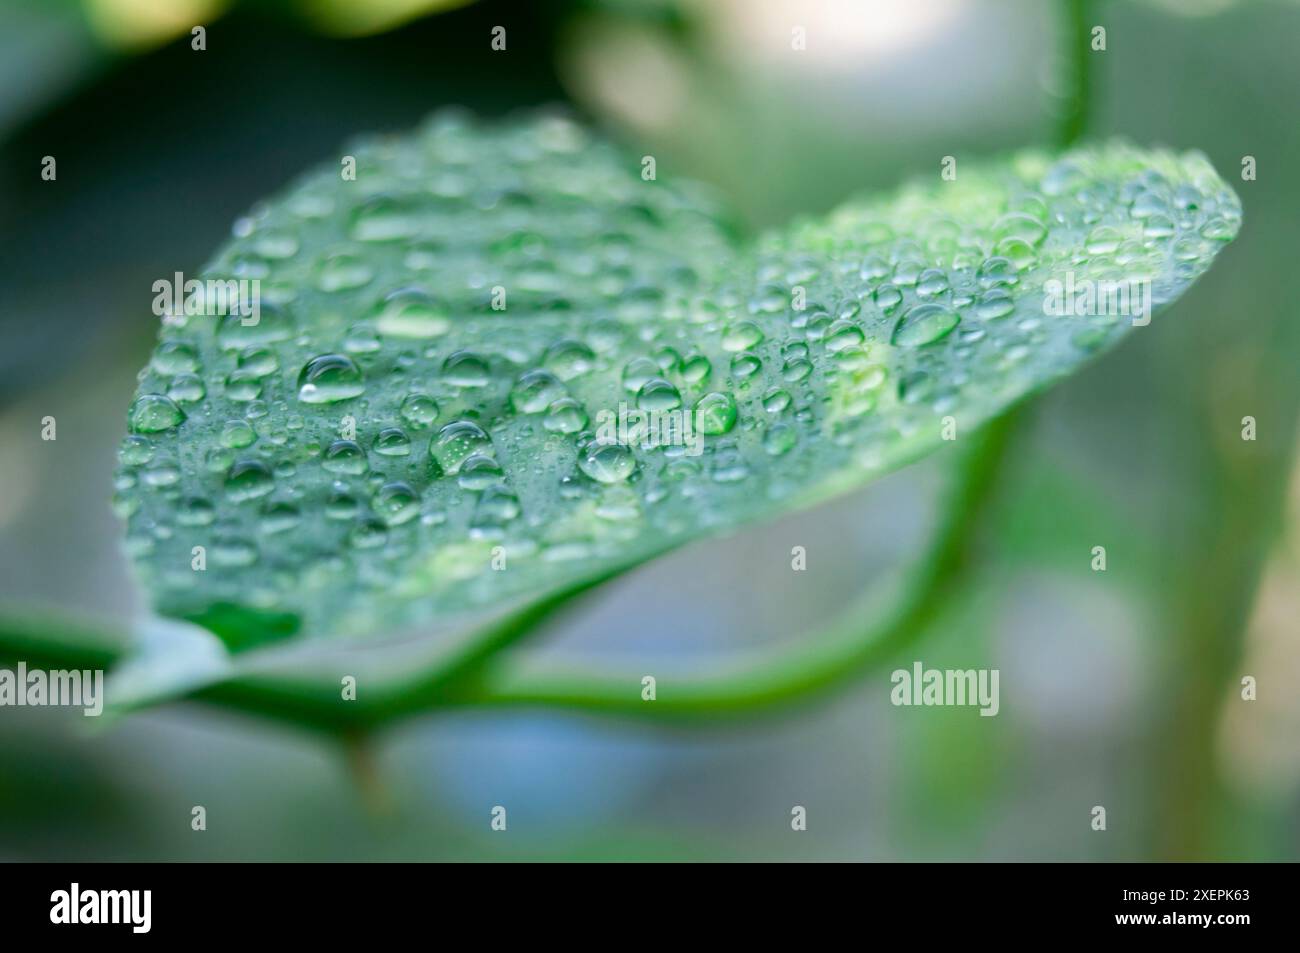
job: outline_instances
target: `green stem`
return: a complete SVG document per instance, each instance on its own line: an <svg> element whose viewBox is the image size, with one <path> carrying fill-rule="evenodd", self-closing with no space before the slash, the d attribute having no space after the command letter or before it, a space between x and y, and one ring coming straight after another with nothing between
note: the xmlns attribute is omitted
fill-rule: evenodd
<svg viewBox="0 0 1300 953"><path fill-rule="evenodd" d="M801 640L797 649L775 652L743 668L658 680L653 704L641 699L641 673L576 673L541 669L516 659L497 657L478 677L461 683L456 699L468 705L539 705L653 717L669 715L706 717L746 712L806 698L844 682L865 669L897 656L925 632L948 602L971 564L974 530L996 487L1001 462L1013 427L1013 413L993 422L974 438L978 444L970 450L943 529L901 603L884 623L864 629L861 620L868 607L855 605L820 635Z"/></svg>
<svg viewBox="0 0 1300 953"><path fill-rule="evenodd" d="M375 820L391 816L394 805L391 793L384 781L378 765L372 737L350 733L343 738L347 767L360 799L370 817Z"/></svg>
<svg viewBox="0 0 1300 953"><path fill-rule="evenodd" d="M362 693L354 700L342 704L336 687L243 677L203 688L191 696L196 699L330 733L375 729L385 723L446 705L453 686L472 673L478 671L493 655L533 635L562 610L572 605L575 599L609 578L601 577L561 591L524 608L478 636L465 654L414 682Z"/></svg>
<svg viewBox="0 0 1300 953"><path fill-rule="evenodd" d="M1208 422L1200 433L1205 445L1213 449L1197 521L1186 530L1186 542L1167 568L1168 578L1183 581L1166 592L1169 704L1157 724L1152 763L1158 812L1152 854L1162 861L1191 862L1225 859L1225 852L1238 849L1217 827L1224 817L1245 813L1245 806L1234 802L1231 788L1224 783L1217 745L1224 709L1241 676L1247 634L1278 526L1285 526L1289 466L1295 459L1293 428L1281 424L1281 399L1257 397L1261 403L1271 399L1282 436L1273 441L1270 454L1252 458L1218 442ZM1198 420L1212 422L1217 409L1207 401Z"/></svg>
<svg viewBox="0 0 1300 953"><path fill-rule="evenodd" d="M196 691L192 698L334 735L375 728L399 717L445 706L534 704L651 714L735 712L795 699L843 681L864 667L892 656L921 636L970 563L972 528L995 486L1000 460L1012 426L1013 411L973 435L950 515L902 604L885 624L862 630L862 607L853 607L821 636L802 642L796 651L775 655L742 670L695 677L674 684L653 706L641 703L639 678L559 673L530 675L512 660L501 662L499 653L566 604L573 593L545 600L506 621L458 665L422 681L341 704L336 686L297 685L244 676ZM52 618L48 613L0 614L0 658L23 658L29 665L64 668L108 668L125 653L128 640L75 620Z"/></svg>
<svg viewBox="0 0 1300 953"><path fill-rule="evenodd" d="M484 630L463 653L416 681L377 692L364 692L355 700L342 702L337 685L243 676L195 690L190 698L253 714L269 717L332 735L369 730L396 717L438 705L445 686L461 677L464 672L476 670L490 655L529 636L582 593L604 580L595 579L540 600ZM15 608L11 606L0 609L0 662L24 662L33 669L111 669L127 658L133 648L129 633L46 607Z"/></svg>
<svg viewBox="0 0 1300 953"><path fill-rule="evenodd" d="M1089 0L1063 0L1064 14L1060 30L1062 37L1062 65L1066 89L1060 108L1061 112L1057 132L1058 145L1063 148L1075 144L1084 134L1089 123L1092 97L1090 67L1093 53L1090 47L1090 25L1088 16Z"/></svg>
<svg viewBox="0 0 1300 953"><path fill-rule="evenodd" d="M0 661L26 661L31 668L56 669L109 669L127 653L130 637L116 629L44 607L17 607L9 606L0 611Z"/></svg>

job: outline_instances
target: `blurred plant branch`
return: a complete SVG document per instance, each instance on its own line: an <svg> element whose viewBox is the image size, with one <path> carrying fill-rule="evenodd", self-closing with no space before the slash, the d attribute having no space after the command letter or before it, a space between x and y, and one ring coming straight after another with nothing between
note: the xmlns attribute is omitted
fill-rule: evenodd
<svg viewBox="0 0 1300 953"><path fill-rule="evenodd" d="M1020 411L1011 411L974 434L964 456L941 529L897 608L879 624L863 626L864 605L852 605L821 634L800 640L797 649L775 653L752 665L674 682L669 693L652 705L641 701L639 681L609 674L532 670L516 658L502 658L504 648L531 632L579 593L570 591L539 603L506 620L458 666L429 680L341 703L335 687L271 683L245 676L197 690L191 698L333 734L368 730L423 711L449 707L522 704L651 715L709 715L742 712L817 695L890 658L917 639L955 593L971 564L975 526L994 490L1006 446ZM127 653L128 636L45 610L0 610L0 658L24 659L29 665L56 668L109 668Z"/></svg>
<svg viewBox="0 0 1300 953"><path fill-rule="evenodd" d="M800 640L797 649L775 651L748 666L670 680L663 695L651 703L641 700L639 681L624 674L568 672L538 668L504 654L493 657L481 672L452 687L456 702L486 705L539 705L650 716L679 715L705 717L751 710L812 698L895 656L923 635L960 588L972 565L977 525L995 491L1008 443L1022 410L1013 410L992 422L973 437L974 445L967 451L936 539L894 611L881 622L864 626L862 619L871 610L865 603L852 605L823 632Z"/></svg>
<svg viewBox="0 0 1300 953"><path fill-rule="evenodd" d="M1072 145L1084 136L1088 126L1092 102L1090 28L1087 15L1092 0L1062 0L1062 17L1060 27L1062 38L1061 54L1064 91L1059 124L1057 130L1057 145L1063 148Z"/></svg>

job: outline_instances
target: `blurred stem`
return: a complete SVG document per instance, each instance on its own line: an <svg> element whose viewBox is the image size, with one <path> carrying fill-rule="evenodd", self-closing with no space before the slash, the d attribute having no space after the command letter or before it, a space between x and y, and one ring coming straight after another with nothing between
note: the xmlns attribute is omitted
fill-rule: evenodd
<svg viewBox="0 0 1300 953"><path fill-rule="evenodd" d="M847 681L865 669L897 656L924 634L961 585L974 559L975 529L996 489L1006 449L1020 411L1011 411L974 435L937 540L897 608L883 623L864 628L861 621L867 606L853 605L823 633L799 641L797 648L772 653L750 665L709 674L659 679L655 702L641 699L641 672L581 673L542 670L525 662L498 656L477 676L457 686L457 700L474 705L539 705L653 717L669 715L706 717L743 712L807 698Z"/></svg>
<svg viewBox="0 0 1300 953"><path fill-rule="evenodd" d="M1257 453L1216 442L1212 425L1202 430L1206 446L1210 447L1203 502L1167 575L1177 583L1165 588L1170 683L1166 688L1171 699L1157 726L1152 765L1159 811L1152 854L1161 861L1190 862L1224 859L1225 852L1236 848L1223 834L1223 817L1243 812L1220 775L1223 769L1216 747L1225 704L1240 697L1238 679L1245 674L1266 675L1242 670L1245 642L1273 542L1286 522L1286 495L1290 465L1295 460L1294 403L1290 422L1277 415L1279 434ZM1212 422L1218 409L1207 395L1198 420ZM1274 380L1294 370L1256 370L1259 380ZM1282 407L1284 398L1259 396L1254 400L1269 407Z"/></svg>
<svg viewBox="0 0 1300 953"><path fill-rule="evenodd" d="M393 806L391 794L378 767L373 741L369 735L352 733L345 736L344 745L349 772L368 814L373 818L381 818L391 814Z"/></svg>
<svg viewBox="0 0 1300 953"><path fill-rule="evenodd" d="M618 573L616 568L606 574L576 585L531 604L477 633L465 653L412 682L369 691L345 704L340 704L336 687L262 680L254 678L237 678L201 689L192 698L265 716L330 733L371 730L399 719L444 706L451 694L450 686L458 683L469 673L477 672L494 655L538 632L544 624L574 603L577 598Z"/></svg>
<svg viewBox="0 0 1300 953"><path fill-rule="evenodd" d="M803 640L795 650L776 654L754 665L673 683L653 706L640 701L640 676L529 672L502 651L533 631L580 592L597 584L598 580L540 602L505 620L475 643L474 650L455 665L418 682L340 703L336 685L296 685L241 677L196 691L192 698L264 716L331 735L362 733L406 716L450 706L531 704L644 714L718 714L743 711L798 699L845 681L865 667L889 658L919 638L951 597L971 563L973 530L996 484L1003 452L1020 411L1012 411L972 434L945 523L902 602L885 623L864 630L860 619L869 607L853 606L822 635ZM0 615L0 659L24 659L29 665L53 668L108 668L125 653L128 640L81 622L43 613Z"/></svg>
<svg viewBox="0 0 1300 953"><path fill-rule="evenodd" d="M108 669L126 653L129 639L126 634L74 616L64 616L61 611L40 607L20 608L6 607L0 611L0 662L25 661L30 667L50 669Z"/></svg>
<svg viewBox="0 0 1300 953"><path fill-rule="evenodd" d="M1063 148L1073 145L1085 134L1090 116L1091 100L1091 71L1090 26L1087 15L1092 0L1062 0L1063 18L1060 31L1062 36L1061 65L1066 89L1057 130L1057 144Z"/></svg>
<svg viewBox="0 0 1300 953"><path fill-rule="evenodd" d="M618 571L612 568L610 574L583 582L531 604L480 630L462 653L410 683L362 693L358 698L343 703L336 683L300 682L247 675L197 689L188 698L270 718L333 736L369 731L399 718L439 706L447 694L446 685L479 668L491 655L529 636L583 594ZM99 624L45 607L25 609L5 607L0 608L0 662L23 661L31 668L60 669L111 669L129 655L133 646L128 632L108 630Z"/></svg>

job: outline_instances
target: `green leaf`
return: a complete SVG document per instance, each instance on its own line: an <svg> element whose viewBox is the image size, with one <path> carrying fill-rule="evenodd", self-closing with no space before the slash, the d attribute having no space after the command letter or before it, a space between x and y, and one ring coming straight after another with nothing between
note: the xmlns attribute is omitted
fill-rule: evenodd
<svg viewBox="0 0 1300 953"><path fill-rule="evenodd" d="M499 634L503 610L558 596L693 539L807 506L860 485L970 430L1110 346L1135 324L1128 316L1051 313L1050 280L1072 293L1097 282L1133 282L1132 310L1167 304L1188 287L1239 228L1240 204L1204 158L1112 144L1053 156L1036 151L912 183L892 196L851 202L830 215L742 244L701 186L643 178L643 164L554 116L487 126L443 114L412 136L355 143L356 180L332 163L251 213L200 277L260 280L261 316L182 314L169 318L131 410L116 498L141 577L160 613L200 622L236 651L268 644L450 630L456 658L466 659L486 618ZM620 410L684 411L687 445L651 447L613 442ZM191 568L201 545L207 568Z"/></svg>

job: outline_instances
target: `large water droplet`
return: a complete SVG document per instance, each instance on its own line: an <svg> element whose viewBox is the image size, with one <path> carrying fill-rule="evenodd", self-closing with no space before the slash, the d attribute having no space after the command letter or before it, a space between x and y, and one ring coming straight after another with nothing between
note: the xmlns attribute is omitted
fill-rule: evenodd
<svg viewBox="0 0 1300 953"><path fill-rule="evenodd" d="M411 440L400 428L386 428L379 433L374 442L374 449L376 453L385 456L407 456L410 452Z"/></svg>
<svg viewBox="0 0 1300 953"><path fill-rule="evenodd" d="M890 274L890 267L887 261L879 256L868 256L863 260L859 272L861 278L868 281L878 281Z"/></svg>
<svg viewBox="0 0 1300 953"><path fill-rule="evenodd" d="M206 392L206 387L201 378L193 374L182 374L174 377L168 387L167 396L179 402L196 403L204 399Z"/></svg>
<svg viewBox="0 0 1300 953"><path fill-rule="evenodd" d="M345 253L337 253L325 258L316 269L316 286L326 292L336 292L350 290L363 286L372 280L373 272L369 265L355 256Z"/></svg>
<svg viewBox="0 0 1300 953"><path fill-rule="evenodd" d="M1207 239L1220 240L1226 241L1235 236L1237 229L1232 223L1221 217L1216 216L1207 220L1200 228L1200 234Z"/></svg>
<svg viewBox="0 0 1300 953"><path fill-rule="evenodd" d="M460 420L444 425L430 443L430 455L446 474L455 475L466 459L475 453L492 454L492 442L486 432L474 422L467 420Z"/></svg>
<svg viewBox="0 0 1300 953"><path fill-rule="evenodd" d="M903 296L900 289L891 283L885 283L876 288L873 294L873 300L877 307L887 313L900 304Z"/></svg>
<svg viewBox="0 0 1300 953"><path fill-rule="evenodd" d="M220 440L223 445L235 449L244 449L256 441L257 435L252 426L243 420L231 420L226 422L222 430Z"/></svg>
<svg viewBox="0 0 1300 953"><path fill-rule="evenodd" d="M460 467L458 475L458 486L473 491L481 491L501 482L503 475L503 470L497 461L491 456L476 452L464 460Z"/></svg>
<svg viewBox="0 0 1300 953"><path fill-rule="evenodd" d="M1033 246L1020 238L1012 237L1000 240L994 247L994 251L997 256L1004 257L1010 261L1018 271L1022 271L1036 263L1037 256Z"/></svg>
<svg viewBox="0 0 1300 953"><path fill-rule="evenodd" d="M750 473L749 467L743 456L736 447L724 447L719 450L712 459L710 474L711 479L719 483L735 483L744 480Z"/></svg>
<svg viewBox="0 0 1300 953"><path fill-rule="evenodd" d="M782 376L785 381L792 383L796 383L807 378L813 369L811 362L801 357L792 357L785 362L782 369Z"/></svg>
<svg viewBox="0 0 1300 953"><path fill-rule="evenodd" d="M717 435L729 432L735 425L738 413L735 401L729 394L718 392L712 392L700 398L696 403L694 409L698 426L701 432L711 435Z"/></svg>
<svg viewBox="0 0 1300 953"><path fill-rule="evenodd" d="M1012 212L1004 215L996 222L993 229L995 237L1001 241L1014 239L1035 248L1043 242L1048 232L1046 225L1030 215L1020 212Z"/></svg>
<svg viewBox="0 0 1300 953"><path fill-rule="evenodd" d="M145 394L136 399L131 406L128 415L130 429L136 433L156 433L174 428L185 420L185 414L171 398L158 394Z"/></svg>
<svg viewBox="0 0 1300 953"><path fill-rule="evenodd" d="M398 338L425 339L443 335L451 328L451 322L446 307L425 293L415 290L403 290L388 296L381 304L375 318L375 327L380 334Z"/></svg>
<svg viewBox="0 0 1300 953"><path fill-rule="evenodd" d="M252 249L259 255L270 260L283 260L293 256L299 251L299 243L296 237L287 232L269 231L256 235L252 241Z"/></svg>
<svg viewBox="0 0 1300 953"><path fill-rule="evenodd" d="M938 296L949 289L949 282L946 274L942 269L932 268L922 272L918 278L916 292L918 296L930 298Z"/></svg>
<svg viewBox="0 0 1300 953"><path fill-rule="evenodd" d="M268 494L274 489L274 477L266 465L256 460L242 460L233 464L228 472L224 482L227 499L237 503L259 498Z"/></svg>
<svg viewBox="0 0 1300 953"><path fill-rule="evenodd" d="M119 450L119 459L126 466L139 466L149 462L154 452L154 447L148 438L141 436L128 436L123 441Z"/></svg>
<svg viewBox="0 0 1300 953"><path fill-rule="evenodd" d="M754 353L747 352L734 355L730 363L732 377L739 381L747 380L759 372L762 366L761 360Z"/></svg>
<svg viewBox="0 0 1300 953"><path fill-rule="evenodd" d="M554 374L545 370L534 370L526 373L517 380L510 393L511 404L517 412L524 414L534 414L543 412L555 401L565 396L564 386Z"/></svg>
<svg viewBox="0 0 1300 953"><path fill-rule="evenodd" d="M479 527L488 524L502 524L514 519L518 516L521 510L518 498L515 493L505 486L497 485L486 488L483 492L475 511L475 522Z"/></svg>
<svg viewBox="0 0 1300 953"><path fill-rule="evenodd" d="M764 448L770 455L781 456L788 452L797 442L797 432L792 426L782 423L777 423L768 430L764 437Z"/></svg>
<svg viewBox="0 0 1300 953"><path fill-rule="evenodd" d="M1063 195L1077 191L1087 184L1088 176L1073 161L1063 160L1058 162L1049 169L1042 180L1042 191L1051 196Z"/></svg>
<svg viewBox="0 0 1300 953"><path fill-rule="evenodd" d="M583 473L598 482L606 484L618 483L626 480L632 473L635 468L635 457L628 448L617 444L604 444L592 442L579 456L578 464Z"/></svg>
<svg viewBox="0 0 1300 953"><path fill-rule="evenodd" d="M1091 255L1109 255L1116 251L1123 239L1123 235L1114 227L1100 224L1089 233L1085 243L1085 250Z"/></svg>
<svg viewBox="0 0 1300 953"><path fill-rule="evenodd" d="M639 408L648 411L667 411L679 407L681 403L680 393L674 385L661 378L652 378L643 385L638 392L637 403Z"/></svg>
<svg viewBox="0 0 1300 953"><path fill-rule="evenodd" d="M210 555L213 562L218 565L236 567L245 567L253 564L259 559L259 551L254 544L245 539L230 537L219 537L213 544L210 550Z"/></svg>
<svg viewBox="0 0 1300 953"><path fill-rule="evenodd" d="M978 316L985 319L994 319L1006 316L1014 310L1014 301L1008 293L1000 288L996 287L981 295L976 305L975 309Z"/></svg>
<svg viewBox="0 0 1300 953"><path fill-rule="evenodd" d="M216 335L218 345L225 350L241 350L249 346L266 345L290 339L294 333L293 324L284 311L266 302L262 302L256 315L231 312L221 318Z"/></svg>
<svg viewBox="0 0 1300 953"><path fill-rule="evenodd" d="M660 372L659 366L653 359L646 357L639 357L631 359L625 366L622 377L624 388L631 393L636 393L649 381L659 376Z"/></svg>
<svg viewBox="0 0 1300 953"><path fill-rule="evenodd" d="M362 372L350 358L340 354L327 354L314 357L303 367L298 380L298 396L301 401L311 404L331 403L356 398L365 392L365 386Z"/></svg>
<svg viewBox="0 0 1300 953"><path fill-rule="evenodd" d="M268 348L255 346L245 349L238 358L238 366L241 371L258 378L267 376L279 369L279 360L274 351Z"/></svg>
<svg viewBox="0 0 1300 953"><path fill-rule="evenodd" d="M1015 266L1007 257L995 256L982 262L977 273L977 281L986 288L1000 285L1013 286L1020 280Z"/></svg>
<svg viewBox="0 0 1300 953"><path fill-rule="evenodd" d="M957 326L960 319L956 312L939 304L930 303L915 306L900 318L894 329L891 341L894 345L913 347L931 344L943 338Z"/></svg>
<svg viewBox="0 0 1300 953"><path fill-rule="evenodd" d="M387 530L383 523L377 520L365 519L356 524L352 529L349 535L349 541L354 548L361 549L373 549L383 546L387 540Z"/></svg>
<svg viewBox="0 0 1300 953"><path fill-rule="evenodd" d="M354 440L335 440L326 450L322 458L322 467L332 473L348 475L359 475L366 472L369 468L365 452Z"/></svg>
<svg viewBox="0 0 1300 953"><path fill-rule="evenodd" d="M588 424L588 416L582 405L576 400L570 397L563 397L551 404L542 425L549 431L564 433L575 433L583 429Z"/></svg>
<svg viewBox="0 0 1300 953"><path fill-rule="evenodd" d="M764 409L771 413L780 413L787 409L791 404L792 398L789 392L780 389L776 389L766 394L763 398L763 403Z"/></svg>
<svg viewBox="0 0 1300 953"><path fill-rule="evenodd" d="M707 380L712 371L712 364L707 356L700 354L690 356L684 361L681 368L682 379L691 384L701 383Z"/></svg>
<svg viewBox="0 0 1300 953"><path fill-rule="evenodd" d="M594 367L595 355L591 348L579 341L567 340L558 342L548 349L543 360L544 365L563 381L567 381L586 373Z"/></svg>
<svg viewBox="0 0 1300 953"><path fill-rule="evenodd" d="M262 396L263 386L261 381L257 376L242 370L236 370L227 376L224 383L224 393L228 400L245 403L256 400Z"/></svg>
<svg viewBox="0 0 1300 953"><path fill-rule="evenodd" d="M723 349L732 352L748 350L761 342L764 338L763 332L757 324L747 321L741 321L729 327L723 337L722 342Z"/></svg>
<svg viewBox="0 0 1300 953"><path fill-rule="evenodd" d="M474 352L463 350L451 354L444 362L442 369L443 379L454 386L476 388L485 386L490 381L490 370L487 360Z"/></svg>
<svg viewBox="0 0 1300 953"><path fill-rule="evenodd" d="M440 409L437 403L433 398L419 393L408 395L403 401L399 412L404 421L415 429L423 429L435 422L439 415Z"/></svg>
<svg viewBox="0 0 1300 953"><path fill-rule="evenodd" d="M862 329L857 325L848 321L836 321L829 329L824 342L826 349L833 353L862 344L865 338Z"/></svg>
<svg viewBox="0 0 1300 953"><path fill-rule="evenodd" d="M161 342L154 351L151 362L153 367L161 374L169 376L196 372L200 366L198 355L194 347L186 342L173 340Z"/></svg>
<svg viewBox="0 0 1300 953"><path fill-rule="evenodd" d="M372 507L378 517L388 526L396 526L407 522L419 514L420 500L418 494L405 482L391 482L381 487L372 500Z"/></svg>
<svg viewBox="0 0 1300 953"><path fill-rule="evenodd" d="M298 525L301 520L301 513L296 506L286 501L279 501L268 504L263 511L259 520L259 527L263 533L274 534L287 531Z"/></svg>
<svg viewBox="0 0 1300 953"><path fill-rule="evenodd" d="M369 199L353 213L350 234L355 240L367 242L384 242L404 239L413 236L419 227L418 212L407 199L395 196L379 195Z"/></svg>
<svg viewBox="0 0 1300 953"><path fill-rule="evenodd" d="M208 500L200 497L187 497L180 502L177 509L177 522L182 525L189 526L206 526L214 522L216 514L215 506Z"/></svg>

